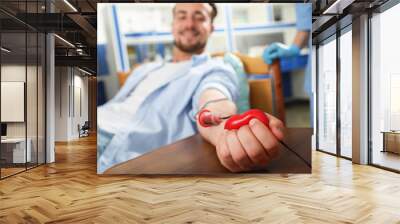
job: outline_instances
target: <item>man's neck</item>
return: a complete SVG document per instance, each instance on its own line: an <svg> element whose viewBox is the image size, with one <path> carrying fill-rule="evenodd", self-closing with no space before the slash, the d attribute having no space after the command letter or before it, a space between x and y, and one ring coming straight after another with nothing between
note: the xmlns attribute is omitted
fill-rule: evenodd
<svg viewBox="0 0 400 224"><path fill-rule="evenodd" d="M189 60L191 59L193 55L198 54L200 54L204 52L204 49L200 51L197 53L188 53L184 52L179 49L175 47L173 49L173 56L172 61L175 62L175 63L184 61Z"/></svg>

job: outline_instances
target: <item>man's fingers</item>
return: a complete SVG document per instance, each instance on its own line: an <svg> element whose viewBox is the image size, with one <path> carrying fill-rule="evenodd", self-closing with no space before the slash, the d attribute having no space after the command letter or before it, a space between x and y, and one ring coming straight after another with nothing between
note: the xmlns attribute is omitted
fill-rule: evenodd
<svg viewBox="0 0 400 224"><path fill-rule="evenodd" d="M237 133L236 131L229 131L227 135L227 145L229 149L231 155L235 163L244 170L248 170L253 166L252 162L249 157L238 138Z"/></svg>
<svg viewBox="0 0 400 224"><path fill-rule="evenodd" d="M221 140L217 146L217 155L222 165L226 168L232 172L237 172L241 171L241 168L235 164L235 163L231 155L226 143L226 132L222 133L223 137L219 139Z"/></svg>
<svg viewBox="0 0 400 224"><path fill-rule="evenodd" d="M262 145L250 129L249 125L245 125L240 128L237 133L239 140L245 151L253 163L253 164L258 165L264 165L270 160Z"/></svg>
<svg viewBox="0 0 400 224"><path fill-rule="evenodd" d="M249 123L250 128L255 137L257 138L264 148L270 158L273 158L277 156L278 152L278 147L277 149L278 142L276 138L273 134L268 127L265 126L262 122L257 119L252 119Z"/></svg>
<svg viewBox="0 0 400 224"><path fill-rule="evenodd" d="M275 117L271 115L267 114L267 115L269 119L269 125L270 129L276 138L280 140L283 140L284 134L284 130L285 128L283 122Z"/></svg>

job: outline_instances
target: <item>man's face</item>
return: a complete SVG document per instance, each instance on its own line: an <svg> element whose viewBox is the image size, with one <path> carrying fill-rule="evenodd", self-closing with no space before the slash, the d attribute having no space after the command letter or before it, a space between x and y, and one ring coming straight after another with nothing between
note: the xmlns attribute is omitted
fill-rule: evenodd
<svg viewBox="0 0 400 224"><path fill-rule="evenodd" d="M181 4L176 4L174 12L173 20L172 31L174 38L175 46L182 51L186 53L201 53L205 47L209 36L212 33L213 29L211 18L212 7L206 3L179 3Z"/></svg>

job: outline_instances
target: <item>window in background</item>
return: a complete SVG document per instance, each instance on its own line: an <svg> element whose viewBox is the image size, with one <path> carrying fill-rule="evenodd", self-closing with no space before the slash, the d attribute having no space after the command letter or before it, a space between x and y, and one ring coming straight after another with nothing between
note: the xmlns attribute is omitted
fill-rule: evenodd
<svg viewBox="0 0 400 224"><path fill-rule="evenodd" d="M217 3L218 14L214 21L215 30L208 41L207 48L207 52L223 52L231 50L238 51L255 56L261 55L262 51L267 44L274 42L286 42L293 39L295 32L295 9L294 4L273 4L257 3L251 4L243 3L231 4ZM131 65L164 58L168 60L171 56L173 44L173 38L171 34L172 12L174 4L114 4L117 8L118 19L121 32L124 36L128 49L129 60ZM104 7L99 7L99 17L105 12ZM101 35L105 36L110 35L101 31L99 39L105 39ZM133 19L133 14L140 18L140 20Z"/></svg>
<svg viewBox="0 0 400 224"><path fill-rule="evenodd" d="M296 22L295 11L295 4L291 4L283 3L284 4L276 3L272 3L267 4L263 3L255 3L251 4L244 3L234 4L233 3L232 8L235 15L238 11L240 16L240 11L247 12L242 14L247 16L245 18L234 23L235 25L258 24L273 23L277 23L281 22L286 23Z"/></svg>
<svg viewBox="0 0 400 224"><path fill-rule="evenodd" d="M341 156L352 158L352 36L351 27L347 27L351 29L340 36L340 148Z"/></svg>
<svg viewBox="0 0 400 224"><path fill-rule="evenodd" d="M238 4L231 4L230 6L232 13L232 26L234 30L233 34L233 38L235 41L235 50L248 55L255 56L260 56L266 46L274 42L282 42L287 44L294 39L296 18L295 4L281 4L273 3L275 4L256 3L252 4L242 3Z"/></svg>
<svg viewBox="0 0 400 224"><path fill-rule="evenodd" d="M336 154L336 37L334 36L318 47L318 72L317 70L318 77L318 100L317 104L318 108L318 136L317 143L318 141L317 149Z"/></svg>
<svg viewBox="0 0 400 224"><path fill-rule="evenodd" d="M398 74L391 74L390 79L390 113L390 130L393 131L399 131L400 129L400 101L398 96L400 95L400 73L396 73Z"/></svg>
<svg viewBox="0 0 400 224"><path fill-rule="evenodd" d="M1 18L14 22L0 24L0 46L6 50L1 50L0 66L1 72L0 80L1 82L1 95L2 101L0 109L2 115L1 119L2 127L6 127L6 132L2 138L0 146L0 178L6 177L36 166L45 163L45 65L46 54L45 49L46 39L44 34L25 25L4 14L0 13ZM24 13L40 13L44 12L45 0L41 1L27 2L25 1L0 3L0 7L7 4L18 5L18 13L22 16L27 15ZM11 103L4 99L12 98ZM12 107L17 109L9 109Z"/></svg>
<svg viewBox="0 0 400 224"><path fill-rule="evenodd" d="M37 109L38 107L37 114L38 115L37 122L37 126L38 130L37 137L37 161L38 165L43 164L47 161L45 161L46 156L45 139L45 110L46 112L45 101L46 98L45 93L46 93L45 89L46 83L45 85L46 80L45 76L46 54L45 47L46 43L46 39L45 34L39 32L38 37L38 66L37 64L38 73L37 82L38 82L37 86L38 94L37 98L38 102Z"/></svg>
<svg viewBox="0 0 400 224"><path fill-rule="evenodd" d="M123 4L114 4L117 8L118 19L120 27L125 39L128 50L128 56L131 67L136 64L145 62L164 59L168 60L172 58L173 38L171 32L171 26L173 17L172 12L173 6L176 4L127 4L121 3ZM227 51L227 42L226 35L222 32L225 27L226 20L224 4L217 4L218 14L214 21L215 30L208 41L207 48L208 51L213 52ZM133 19L132 15L136 15L135 18L142 18L139 20ZM103 10L98 13L103 14L107 8ZM142 22L146 20L146 24Z"/></svg>
<svg viewBox="0 0 400 224"><path fill-rule="evenodd" d="M26 110L25 103L19 103L25 101L25 100L27 65L26 61L27 51L26 44L27 36L25 32L2 32L1 37L1 46L9 50L7 51L1 50L1 94L3 99L0 108L2 116L1 117L1 123L7 124L7 132L6 139L2 139L0 148L1 152L1 178L3 178L17 173L26 170L26 163L31 161L30 141L27 141L26 134L26 130L27 126L25 116ZM15 109L24 113L18 113L17 117L13 116L17 113L9 109L16 104L20 105ZM15 102L5 101L7 95L14 96L16 100Z"/></svg>
<svg viewBox="0 0 400 224"><path fill-rule="evenodd" d="M397 27L400 20L400 4L397 5L379 14L375 14L371 19L372 36L371 63L372 70L371 79L371 119L372 123L371 127L372 147L371 162L373 164L400 171L400 107L399 103L400 87L400 64L398 58L398 52L400 52L400 46L397 41L400 39L400 33L396 31L393 27Z"/></svg>
<svg viewBox="0 0 400 224"><path fill-rule="evenodd" d="M38 130L37 126L38 110L37 106L38 100L38 90L37 86L38 82L38 65L37 67L38 59L38 51L37 47L38 43L38 36L36 32L29 30L27 34L27 47L28 51L27 72L26 90L27 92L26 96L27 125L27 138L28 148L30 151L30 155L31 159L27 164L28 169L37 165L37 156L38 158L37 150L38 146L37 135Z"/></svg>

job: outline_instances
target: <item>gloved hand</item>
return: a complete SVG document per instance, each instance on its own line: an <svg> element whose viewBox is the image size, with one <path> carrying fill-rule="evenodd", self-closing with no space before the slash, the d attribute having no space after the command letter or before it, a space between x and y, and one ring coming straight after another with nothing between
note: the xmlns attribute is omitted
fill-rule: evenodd
<svg viewBox="0 0 400 224"><path fill-rule="evenodd" d="M285 44L275 42L266 48L263 53L262 57L265 63L270 64L272 64L273 60L277 58L288 57L296 56L300 54L300 49L297 45L293 44L291 46L283 45Z"/></svg>

